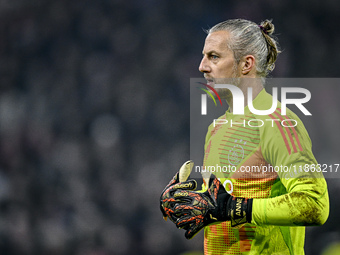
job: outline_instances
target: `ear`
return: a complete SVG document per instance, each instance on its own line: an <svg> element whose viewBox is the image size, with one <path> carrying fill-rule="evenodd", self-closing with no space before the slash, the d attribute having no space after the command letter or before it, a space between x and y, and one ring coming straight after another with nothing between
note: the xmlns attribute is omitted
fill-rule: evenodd
<svg viewBox="0 0 340 255"><path fill-rule="evenodd" d="M244 56L241 62L241 74L244 75L254 74L256 73L255 66L255 57L252 55L248 55Z"/></svg>

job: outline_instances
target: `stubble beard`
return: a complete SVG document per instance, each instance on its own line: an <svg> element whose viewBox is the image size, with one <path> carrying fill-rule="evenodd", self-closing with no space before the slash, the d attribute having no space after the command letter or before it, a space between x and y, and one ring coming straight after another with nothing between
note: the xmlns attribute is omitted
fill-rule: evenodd
<svg viewBox="0 0 340 255"><path fill-rule="evenodd" d="M215 80L215 84L229 84L239 87L239 86L241 82L241 78L238 76L237 71L237 66L236 64L233 66L232 75L230 78L223 78L217 79ZM216 91L219 95L221 99L227 99L227 100L232 97L232 95L229 89L217 88L215 88Z"/></svg>

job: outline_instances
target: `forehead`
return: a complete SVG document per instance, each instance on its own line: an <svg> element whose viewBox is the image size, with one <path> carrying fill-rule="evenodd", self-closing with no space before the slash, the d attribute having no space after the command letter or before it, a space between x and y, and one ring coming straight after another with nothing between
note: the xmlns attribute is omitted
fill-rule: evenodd
<svg viewBox="0 0 340 255"><path fill-rule="evenodd" d="M206 38L204 47L203 52L204 53L206 53L212 51L218 51L220 52L229 50L227 42L228 42L230 35L228 31L216 31L218 32L213 32L209 34Z"/></svg>

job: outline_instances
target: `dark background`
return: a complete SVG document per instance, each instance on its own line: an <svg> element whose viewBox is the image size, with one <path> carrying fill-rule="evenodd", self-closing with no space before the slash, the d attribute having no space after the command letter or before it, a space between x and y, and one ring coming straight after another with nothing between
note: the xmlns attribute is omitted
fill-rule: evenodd
<svg viewBox="0 0 340 255"><path fill-rule="evenodd" d="M0 254L76 254L95 255L118 254L178 254L191 250L202 250L202 233L189 242L171 223L162 221L158 200L160 192L184 161L189 158L189 86L191 77L201 77L198 68L205 37L204 30L228 18L246 18L258 23L265 19L273 19L282 51L272 77L339 77L340 41L339 24L340 2L335 0L244 1L114 0L15 0L2 0L0 4ZM319 254L331 243L340 240L340 228L338 194L340 190L338 179L329 179L328 183L331 201L331 216L323 227L308 227L306 235L306 254ZM333 142L339 140L339 109L334 108L340 95L338 90L319 94L321 100L315 100L314 110L321 104L332 112L333 124L329 133L317 132L318 125L311 127L315 156L326 155L332 163L340 163L339 143Z"/></svg>

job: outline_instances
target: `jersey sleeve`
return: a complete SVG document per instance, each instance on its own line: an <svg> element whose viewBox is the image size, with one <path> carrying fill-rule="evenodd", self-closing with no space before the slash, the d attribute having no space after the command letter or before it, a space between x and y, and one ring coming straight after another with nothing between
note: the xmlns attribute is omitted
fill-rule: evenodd
<svg viewBox="0 0 340 255"><path fill-rule="evenodd" d="M297 123L296 127L287 127L288 125L283 126L281 121L276 121L269 126L263 129L261 136L261 149L264 159L273 166L279 178L286 190L286 194L276 194L272 189L272 197L261 199L253 199L252 223L256 225L304 226L311 225L322 225L327 220L329 212L329 202L327 184L312 152L312 147L310 138L302 122L297 116L293 116ZM281 118L286 117L277 115Z"/></svg>

